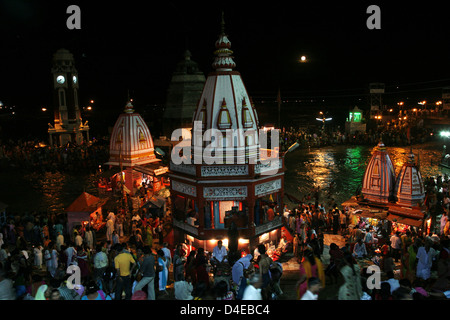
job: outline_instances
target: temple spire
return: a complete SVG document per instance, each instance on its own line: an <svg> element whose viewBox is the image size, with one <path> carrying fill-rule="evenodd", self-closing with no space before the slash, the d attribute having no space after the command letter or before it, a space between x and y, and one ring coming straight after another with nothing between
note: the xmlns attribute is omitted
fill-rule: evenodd
<svg viewBox="0 0 450 320"><path fill-rule="evenodd" d="M225 33L225 28L224 13L222 10L221 31L218 39L215 44L216 49L214 53L216 56L212 65L215 70L220 71L232 71L236 65L234 61L232 56L233 52L230 48L231 48L231 43L226 34Z"/></svg>

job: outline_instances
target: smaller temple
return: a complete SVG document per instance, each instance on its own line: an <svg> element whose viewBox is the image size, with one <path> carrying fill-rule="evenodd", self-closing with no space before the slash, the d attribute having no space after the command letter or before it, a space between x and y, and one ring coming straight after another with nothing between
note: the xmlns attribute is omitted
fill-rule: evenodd
<svg viewBox="0 0 450 320"><path fill-rule="evenodd" d="M397 204L406 206L411 207L419 206L424 200L425 196L425 191L423 181L419 170L416 164L414 156L412 152L408 155L408 161L404 163L397 177L395 188L395 193L397 200Z"/></svg>
<svg viewBox="0 0 450 320"><path fill-rule="evenodd" d="M105 223L102 220L102 207L107 201L106 199L102 199L94 196L84 191L66 210L67 216L67 229L70 233L71 237L73 236L72 230L77 227L83 227L88 224L97 231L104 226Z"/></svg>
<svg viewBox="0 0 450 320"><path fill-rule="evenodd" d="M364 174L361 192L363 194L364 198L370 201L380 203L388 203L392 198L394 192L395 182L395 173L393 165L389 155L383 142L380 142L373 152L372 157L366 169Z"/></svg>
<svg viewBox="0 0 450 320"><path fill-rule="evenodd" d="M168 172L168 167L162 165L162 161L155 156L153 141L150 131L141 115L135 112L134 108L130 100L126 105L123 113L118 118L112 132L110 142L110 160L105 164L114 167L119 168L122 176L116 175L116 183L123 184L125 191L132 196L134 195L143 182L152 185L153 192L159 191L164 183L163 175Z"/></svg>

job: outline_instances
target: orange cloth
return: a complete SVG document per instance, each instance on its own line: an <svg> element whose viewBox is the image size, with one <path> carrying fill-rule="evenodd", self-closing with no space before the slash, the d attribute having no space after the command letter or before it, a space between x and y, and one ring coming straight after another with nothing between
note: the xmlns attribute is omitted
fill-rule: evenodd
<svg viewBox="0 0 450 320"><path fill-rule="evenodd" d="M267 211L268 220L271 221L274 219L274 210L271 208L270 207Z"/></svg>

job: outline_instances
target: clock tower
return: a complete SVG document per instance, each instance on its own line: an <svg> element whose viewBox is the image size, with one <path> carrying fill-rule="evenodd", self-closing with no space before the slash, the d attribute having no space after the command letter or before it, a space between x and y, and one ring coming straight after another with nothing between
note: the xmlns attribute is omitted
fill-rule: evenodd
<svg viewBox="0 0 450 320"><path fill-rule="evenodd" d="M78 92L79 88L78 73L75 67L73 55L67 49L60 49L53 55L53 65L51 70L53 78L53 85L54 91L53 95L54 117L54 125L49 124L49 136L51 145L63 146L69 142L80 144L85 140L89 140L89 128L86 121L85 125L82 122L78 99Z"/></svg>

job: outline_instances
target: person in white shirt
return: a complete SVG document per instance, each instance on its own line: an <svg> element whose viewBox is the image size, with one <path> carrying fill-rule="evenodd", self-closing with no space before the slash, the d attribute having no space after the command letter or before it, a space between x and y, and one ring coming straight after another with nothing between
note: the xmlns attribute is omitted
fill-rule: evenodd
<svg viewBox="0 0 450 320"><path fill-rule="evenodd" d="M391 245L392 251L393 249L393 257L395 260L395 262L398 262L399 258L400 260L402 246L402 242L400 236L400 232L397 231L390 239Z"/></svg>
<svg viewBox="0 0 450 320"><path fill-rule="evenodd" d="M432 243L431 239L427 239L424 246L421 246L418 250L416 257L418 261L417 263L416 276L424 280L428 280L431 276L431 269L433 261L436 255L436 251L431 247Z"/></svg>
<svg viewBox="0 0 450 320"><path fill-rule="evenodd" d="M303 295L301 299L302 300L318 300L318 295L321 289L322 289L321 280L316 277L310 277L308 280L307 286L307 290Z"/></svg>
<svg viewBox="0 0 450 320"><path fill-rule="evenodd" d="M89 248L92 250L95 248L94 245L94 236L92 231L90 227L91 226L87 226L85 234L85 238L84 239Z"/></svg>
<svg viewBox="0 0 450 320"><path fill-rule="evenodd" d="M394 274L394 272L390 271L386 273L388 280L381 282L386 282L390 284L390 290L391 294L397 289L401 286L400 285L399 280L395 279Z"/></svg>
<svg viewBox="0 0 450 320"><path fill-rule="evenodd" d="M76 250L72 244L73 243L69 243L69 244L65 250L65 251L67 258L67 266L73 265L71 264L77 265L76 261L74 261L73 257L76 256L77 253Z"/></svg>
<svg viewBox="0 0 450 320"><path fill-rule="evenodd" d="M77 235L75 237L75 246L81 246L83 243L83 239L79 233L77 233Z"/></svg>
<svg viewBox="0 0 450 320"><path fill-rule="evenodd" d="M107 218L107 220L111 219L115 224L116 219L115 214L114 212L109 212Z"/></svg>
<svg viewBox="0 0 450 320"><path fill-rule="evenodd" d="M356 258L362 258L366 256L367 256L367 252L365 244L363 241L362 237L361 239L357 240L359 241L355 244L353 251L353 256Z"/></svg>
<svg viewBox="0 0 450 320"><path fill-rule="evenodd" d="M36 245L38 246L34 246L33 250L34 256L34 266L35 266L40 270L42 269L43 259L43 247L40 245ZM0 260L1 262L1 258Z"/></svg>
<svg viewBox="0 0 450 320"><path fill-rule="evenodd" d="M242 300L262 300L261 288L262 286L262 278L258 273L254 273L252 277L248 279L249 283L246 287L243 295Z"/></svg>
<svg viewBox="0 0 450 320"><path fill-rule="evenodd" d="M114 226L114 221L112 219L108 219L106 225L106 241L112 241L112 235L114 230L115 224Z"/></svg>
<svg viewBox="0 0 450 320"><path fill-rule="evenodd" d="M167 242L163 242L163 247L160 249L163 250L165 258L166 258L167 262L167 267L169 267L172 262L172 257L170 249L168 247L169 244Z"/></svg>
<svg viewBox="0 0 450 320"><path fill-rule="evenodd" d="M219 240L216 247L213 248L212 259L213 264L219 264L227 262L227 250L223 245L222 247L222 242L223 241Z"/></svg>
<svg viewBox="0 0 450 320"><path fill-rule="evenodd" d="M96 250L97 251L95 255L93 260L94 264L94 278L97 279L102 277L108 265L108 258L107 254L103 251L101 245L97 245Z"/></svg>
<svg viewBox="0 0 450 320"><path fill-rule="evenodd" d="M291 212L288 208L287 205L285 205L283 215L286 220L288 219L289 215Z"/></svg>
<svg viewBox="0 0 450 320"><path fill-rule="evenodd" d="M58 234L56 238L56 247L59 252L61 250L61 246L64 245L64 237L61 232L56 233Z"/></svg>
<svg viewBox="0 0 450 320"><path fill-rule="evenodd" d="M193 287L190 276L188 276L186 280L176 281L174 283L174 289L175 299L178 300L193 300L194 298L192 295Z"/></svg>

